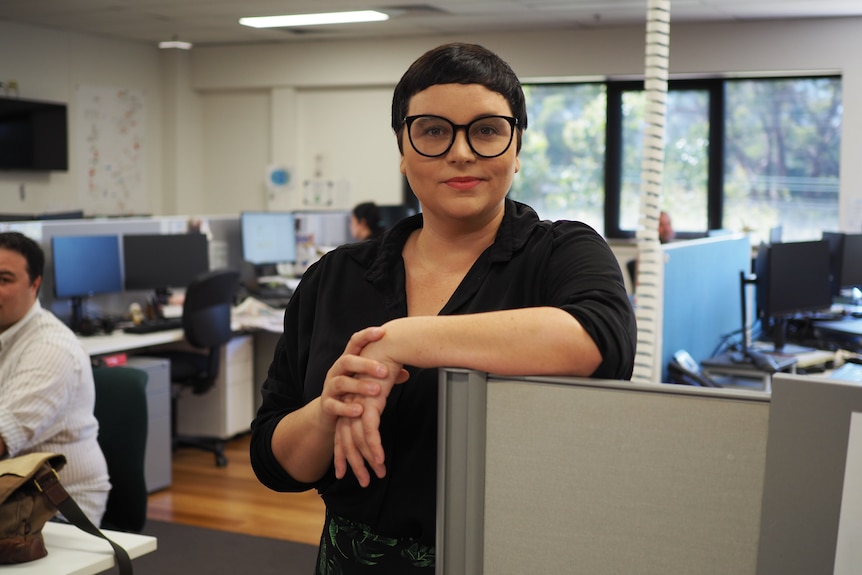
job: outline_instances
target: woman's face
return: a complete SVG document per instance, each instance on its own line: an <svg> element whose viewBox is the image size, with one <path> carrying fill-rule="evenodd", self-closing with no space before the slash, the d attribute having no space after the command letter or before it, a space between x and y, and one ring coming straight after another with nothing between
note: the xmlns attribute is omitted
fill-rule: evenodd
<svg viewBox="0 0 862 575"><path fill-rule="evenodd" d="M487 220L502 212L504 199L520 166L516 145L518 137L516 133L509 148L502 155L492 158L484 158L476 155L468 144L464 130L458 130L451 148L443 156L431 158L420 155L411 144L404 127L403 140L403 152L400 167L420 202L427 222L429 217L460 221ZM444 117L455 124L464 125L479 117L492 115L511 116L512 112L508 101L500 94L478 84L443 84L430 87L412 96L408 106L408 116L421 115L434 115Z"/></svg>

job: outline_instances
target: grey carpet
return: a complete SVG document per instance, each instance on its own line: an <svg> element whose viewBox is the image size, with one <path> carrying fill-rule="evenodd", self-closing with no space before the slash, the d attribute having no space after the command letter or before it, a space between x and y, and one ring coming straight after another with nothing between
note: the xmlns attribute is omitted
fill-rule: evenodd
<svg viewBox="0 0 862 575"><path fill-rule="evenodd" d="M309 545L164 522L149 520L141 533L158 537L158 547L156 551L133 560L134 575L193 575L197 574L216 575L313 575L318 546Z"/></svg>

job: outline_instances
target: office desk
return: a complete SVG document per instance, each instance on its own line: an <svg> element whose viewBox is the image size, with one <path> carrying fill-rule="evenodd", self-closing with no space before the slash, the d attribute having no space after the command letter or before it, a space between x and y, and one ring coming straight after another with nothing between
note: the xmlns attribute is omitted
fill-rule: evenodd
<svg viewBox="0 0 862 575"><path fill-rule="evenodd" d="M177 403L177 431L180 435L217 437L227 439L248 431L254 412L253 336L240 332L247 327L240 318L231 322L235 335L223 348L218 378L214 387L209 392L199 395L188 394L180 397ZM131 334L118 330L106 335L82 336L78 338L91 356L125 352L142 356L154 348L164 348L194 350L185 340L182 328L144 334ZM134 355L128 359L131 366ZM169 396L164 400L170 402Z"/></svg>
<svg viewBox="0 0 862 575"><path fill-rule="evenodd" d="M164 331L145 334L130 334L117 330L110 334L87 336L79 336L78 338L90 356L95 356L122 352L133 351L154 346L184 341L183 329L173 329Z"/></svg>
<svg viewBox="0 0 862 575"><path fill-rule="evenodd" d="M114 553L109 543L99 538L89 534L72 525L50 522L43 527L43 534L48 552L46 557L26 563L0 566L1 575L22 575L26 574L39 575L92 575L110 570L115 564ZM104 534L124 548L132 559L157 550L156 537L136 534L103 530Z"/></svg>
<svg viewBox="0 0 862 575"><path fill-rule="evenodd" d="M89 336L78 336L78 339L90 356L96 356L124 352L132 352L150 347L181 342L185 340L182 328L143 334L130 334L118 329L112 333ZM238 318L232 321L232 328L234 332L265 330L281 332L282 327L278 317L267 316L261 317Z"/></svg>

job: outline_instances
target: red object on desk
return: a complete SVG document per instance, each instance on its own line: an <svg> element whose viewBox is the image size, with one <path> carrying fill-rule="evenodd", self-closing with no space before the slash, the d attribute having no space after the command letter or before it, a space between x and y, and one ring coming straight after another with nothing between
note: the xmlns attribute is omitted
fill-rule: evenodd
<svg viewBox="0 0 862 575"><path fill-rule="evenodd" d="M127 363L127 353L117 353L110 355L102 356L101 359L104 363L105 366L110 367L121 366Z"/></svg>

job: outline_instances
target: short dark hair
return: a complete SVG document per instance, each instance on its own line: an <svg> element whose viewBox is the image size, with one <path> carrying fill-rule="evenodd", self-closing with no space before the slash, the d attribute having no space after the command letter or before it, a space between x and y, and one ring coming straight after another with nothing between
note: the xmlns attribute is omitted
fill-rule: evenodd
<svg viewBox="0 0 862 575"><path fill-rule="evenodd" d="M419 57L406 71L394 89L391 120L392 128L398 137L399 150L403 153L402 129L407 112L410 98L417 93L435 85L446 84L479 84L494 92L501 94L509 102L513 115L518 121L517 151L520 151L521 134L527 127L527 116L525 98L519 79L510 66L495 53L480 45L463 43L451 43L436 47Z"/></svg>
<svg viewBox="0 0 862 575"><path fill-rule="evenodd" d="M20 253L26 260L29 279L31 284L43 275L44 265L44 253L39 244L30 238L18 232L2 232L0 235L0 249L4 249Z"/></svg>
<svg viewBox="0 0 862 575"><path fill-rule="evenodd" d="M356 205L351 212L358 222L364 220L369 229L373 232L378 231L382 229L380 211L378 206L373 202L365 202Z"/></svg>

